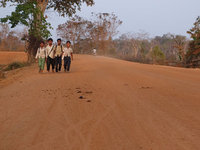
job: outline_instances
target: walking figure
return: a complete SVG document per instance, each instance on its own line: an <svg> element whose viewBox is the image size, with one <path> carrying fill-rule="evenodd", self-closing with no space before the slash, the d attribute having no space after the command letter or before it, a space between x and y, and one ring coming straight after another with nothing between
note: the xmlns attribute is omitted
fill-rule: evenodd
<svg viewBox="0 0 200 150"><path fill-rule="evenodd" d="M70 71L71 61L72 59L73 61L73 51L71 47L71 42L69 41L66 42L66 48L65 46L63 56L64 62L64 66L65 72L68 71L69 72Z"/></svg>
<svg viewBox="0 0 200 150"><path fill-rule="evenodd" d="M54 72L55 63L54 56L55 52L54 51L53 39L51 38L48 39L48 44L46 48L46 52L47 62L47 71L50 72L50 67L52 67L52 72Z"/></svg>
<svg viewBox="0 0 200 150"><path fill-rule="evenodd" d="M94 48L92 51L94 56L96 56L97 50Z"/></svg>
<svg viewBox="0 0 200 150"><path fill-rule="evenodd" d="M42 73L44 70L45 61L46 57L46 50L44 46L45 46L45 45L44 41L41 41L40 46L37 51L36 57L34 57L38 60L39 72L40 73Z"/></svg>
<svg viewBox="0 0 200 150"><path fill-rule="evenodd" d="M62 63L63 48L62 43L61 45L62 40L60 39L57 40L57 45L56 45L54 50L55 54L55 62L56 72L61 71Z"/></svg>

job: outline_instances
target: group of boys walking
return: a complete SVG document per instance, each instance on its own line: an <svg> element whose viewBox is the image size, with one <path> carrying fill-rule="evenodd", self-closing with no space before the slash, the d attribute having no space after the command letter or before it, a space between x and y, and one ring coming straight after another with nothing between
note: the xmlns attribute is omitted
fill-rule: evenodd
<svg viewBox="0 0 200 150"><path fill-rule="evenodd" d="M44 71L45 61L47 65L47 71L50 72L50 68L52 68L52 72L54 72L54 69L56 72L60 72L62 67L62 60L64 60L64 70L65 72L70 70L71 60L73 60L73 51L71 47L71 42L69 41L66 42L66 46L63 46L62 44L62 40L60 39L57 40L57 44L55 45L53 45L53 39L52 38L48 39L48 44L45 48L45 44L43 40L40 44L40 46L37 51L36 58L37 59L38 59L39 68L39 72L42 73Z"/></svg>

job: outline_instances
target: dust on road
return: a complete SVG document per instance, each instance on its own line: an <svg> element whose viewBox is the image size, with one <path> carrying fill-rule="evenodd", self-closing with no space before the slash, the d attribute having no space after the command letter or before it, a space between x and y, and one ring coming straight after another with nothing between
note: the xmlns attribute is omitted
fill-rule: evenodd
<svg viewBox="0 0 200 150"><path fill-rule="evenodd" d="M62 73L56 74L50 73L38 74L36 65L29 69L23 69L19 72L20 76L6 80L14 80L8 84L1 82L0 95L0 150L104 150L195 150L199 150L200 132L200 70L178 68L159 66L147 65L123 61L110 58L89 56L85 55L76 55L75 59L72 63L72 69L70 73Z"/></svg>

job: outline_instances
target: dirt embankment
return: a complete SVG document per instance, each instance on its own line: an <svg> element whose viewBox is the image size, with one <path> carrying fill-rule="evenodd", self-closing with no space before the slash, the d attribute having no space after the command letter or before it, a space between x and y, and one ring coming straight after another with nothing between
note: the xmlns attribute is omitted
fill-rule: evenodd
<svg viewBox="0 0 200 150"><path fill-rule="evenodd" d="M23 52L6 52L0 51L0 62L1 66L3 63L3 65L8 64L14 62L23 62L27 61L27 54Z"/></svg>

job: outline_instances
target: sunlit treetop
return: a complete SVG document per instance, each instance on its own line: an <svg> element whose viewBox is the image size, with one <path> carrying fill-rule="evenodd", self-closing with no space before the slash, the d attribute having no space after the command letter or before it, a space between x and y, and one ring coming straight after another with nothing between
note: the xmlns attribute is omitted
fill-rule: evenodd
<svg viewBox="0 0 200 150"><path fill-rule="evenodd" d="M8 5L13 5L24 4L28 2L31 2L36 1L38 4L42 4L41 3L45 5L45 9L53 9L58 12L61 16L71 16L76 13L76 10L80 10L81 9L81 5L84 3L88 6L92 6L94 4L94 0L3 0L0 2L0 6L2 7L6 7Z"/></svg>

